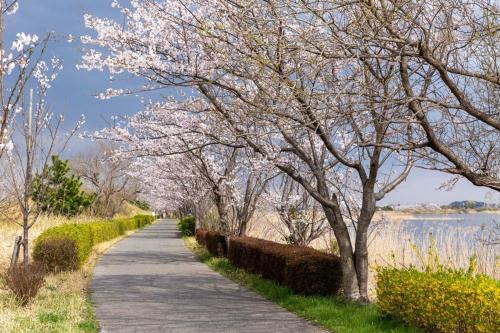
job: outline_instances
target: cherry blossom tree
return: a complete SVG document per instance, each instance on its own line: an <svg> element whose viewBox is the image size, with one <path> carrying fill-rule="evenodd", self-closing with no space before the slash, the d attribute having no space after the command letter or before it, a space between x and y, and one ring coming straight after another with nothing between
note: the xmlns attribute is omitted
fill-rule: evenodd
<svg viewBox="0 0 500 333"><path fill-rule="evenodd" d="M86 16L86 24L97 31L97 37L84 36L83 42L106 48L106 55L95 49L89 50L83 57L82 69L108 69L113 75L125 71L147 79L147 84L137 89L156 89L174 86L191 88L219 122L216 128L224 128L250 148L266 163L270 163L296 181L322 206L325 215L336 236L342 259L344 295L349 300L366 300L368 271L367 232L378 201L405 179L411 169L414 159L411 151L399 152L387 147L384 143L412 140L414 133L413 124L399 122L403 106L395 102L402 93L394 88L392 79L397 73L398 66L382 66L377 60L366 62L354 57L346 57L346 50L341 43L323 43L333 36L324 26L323 18L294 9L294 3L256 2L248 9L243 2L210 1L130 1L131 8L121 8L125 18L125 25L110 20ZM108 97L124 91L108 90ZM351 242L350 225L355 241Z"/></svg>
<svg viewBox="0 0 500 333"><path fill-rule="evenodd" d="M183 215L192 215L201 218L206 215L207 211L200 204L209 191L204 186L196 174L192 174L189 168L185 168L184 156L180 155L167 157L155 156L144 156L140 158L134 159L129 170L129 175L141 181L143 191L138 195L150 204L152 209L157 212L168 211L179 211ZM120 158L120 154L116 153L116 158Z"/></svg>
<svg viewBox="0 0 500 333"><path fill-rule="evenodd" d="M288 243L306 246L316 239L325 234L327 225L325 216L322 211L321 207L303 187L288 176L284 175L279 175L268 188L264 196L265 200L270 203L277 213L281 223L284 227L284 230L278 227L278 231L284 239Z"/></svg>
<svg viewBox="0 0 500 333"><path fill-rule="evenodd" d="M339 43L324 44L324 40L332 36L319 16L298 11L291 2L275 3L256 1L251 8L239 2L215 1L202 2L198 1L131 1L131 8L121 8L126 20L125 26L110 20L86 16L86 24L97 31L97 37L84 36L83 41L107 49L107 56L93 48L85 54L81 68L94 69L108 68L111 73L129 72L147 79L147 84L139 89L155 89L174 86L191 88L219 121L218 128L224 128L250 148L264 161L272 164L300 184L322 207L325 215L336 236L342 260L344 294L348 300L367 299L368 260L367 232L378 201L405 179L414 163L411 150L400 153L384 146L386 142L398 142L402 139L411 140L415 131L411 124L399 122L404 108L394 101L400 92L392 90L390 78L397 74L397 66L380 66L380 61L366 62L354 57L346 57L346 49ZM351 239L349 224L355 232L354 245ZM109 90L108 96L124 92Z"/></svg>
<svg viewBox="0 0 500 333"><path fill-rule="evenodd" d="M382 28L386 30L391 39L401 39L397 46L401 53L399 74L409 108L419 123L423 134L421 140L408 144L423 148L419 152L425 157L426 167L466 178L475 185L486 186L500 192L500 70L498 66L498 55L500 51L500 38L498 33L500 4L495 1L476 0L466 4L461 1L428 1L418 4L406 4L398 9L397 20L383 23ZM379 43L385 48L388 43Z"/></svg>
<svg viewBox="0 0 500 333"><path fill-rule="evenodd" d="M205 196L209 193L218 214L218 229L228 234L244 235L246 231L246 227L256 208L256 204L267 182L266 172L252 163L253 151L247 149L232 136L225 136L217 122L204 108L204 103L198 99L191 99L184 101L175 101L163 103L155 103L148 106L147 110L129 118L125 127L116 126L103 132L106 138L127 144L125 148L117 153L121 156L145 158L150 162L153 158L156 165L178 165L178 167L168 167L166 178L171 182L180 184L166 186L164 191L170 191L175 186L183 196L191 196L190 205L184 200L176 199L178 207L192 206L194 215L201 217L193 198L199 198L199 194L192 196L192 187ZM148 177L158 177L156 172ZM198 186L187 185L194 182ZM153 186L158 187L153 179Z"/></svg>
<svg viewBox="0 0 500 333"><path fill-rule="evenodd" d="M459 178L465 178L475 185L488 187L500 191L500 155L498 143L500 139L500 71L498 67L498 59L500 40L498 32L500 10L498 1L484 0L461 1L457 0L422 0L416 1L390 0L386 1L354 1L341 8L341 19L330 14L334 2L301 2L299 10L317 17L321 28L330 32L334 40L345 48L345 57L357 58L365 62L379 62L381 66L398 66L394 86L404 92L394 102L407 105L408 114L400 120L420 125L411 139L388 144L391 149L414 149L422 159L421 167L442 171L457 176L447 185L453 185ZM324 57L330 57L326 39L323 48L318 48L316 52L324 51Z"/></svg>
<svg viewBox="0 0 500 333"><path fill-rule="evenodd" d="M50 38L50 33L42 40L36 35L23 32L18 32L10 45L6 45L4 36L5 32L5 21L7 16L13 15L17 12L19 5L17 0L1 0L0 5L0 122L0 209L4 211L13 205L13 199L6 189L6 183L8 176L8 162L4 155L14 149L14 144L11 138L14 128L15 116L20 114L23 110L23 103L26 87L30 86L34 73L39 71L39 66L44 59L44 55Z"/></svg>

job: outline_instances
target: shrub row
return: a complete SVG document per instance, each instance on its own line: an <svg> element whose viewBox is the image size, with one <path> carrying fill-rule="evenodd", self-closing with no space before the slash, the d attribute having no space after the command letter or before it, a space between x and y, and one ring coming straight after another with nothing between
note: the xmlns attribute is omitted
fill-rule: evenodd
<svg viewBox="0 0 500 333"><path fill-rule="evenodd" d="M185 236L191 236L195 235L196 221L194 217L190 216L188 216L181 218L177 223L177 227L179 231L181 231L182 235Z"/></svg>
<svg viewBox="0 0 500 333"><path fill-rule="evenodd" d="M196 239L199 244L206 247L210 254L217 256L227 256L227 245L225 236L221 233L216 231L210 231L203 229L196 229Z"/></svg>
<svg viewBox="0 0 500 333"><path fill-rule="evenodd" d="M200 228L196 230L195 235L195 236L197 243L203 246L206 246L206 235L208 232L208 230Z"/></svg>
<svg viewBox="0 0 500 333"><path fill-rule="evenodd" d="M406 269L386 268L381 268L378 272L377 284L378 306L382 313L395 317L411 325L423 328L432 332L464 332L500 332L500 282L488 277L460 271L421 272L413 268Z"/></svg>
<svg viewBox="0 0 500 333"><path fill-rule="evenodd" d="M196 239L199 244L205 246L212 255L219 256L227 255L231 263L235 266L260 275L265 278L270 279L278 283L289 287L297 293L308 295L333 295L338 293L340 289L342 276L340 262L338 257L309 248L292 245L286 245L260 239L248 237L231 237L229 249L227 247L225 238L222 233L203 229L196 229Z"/></svg>
<svg viewBox="0 0 500 333"><path fill-rule="evenodd" d="M126 231L141 228L153 221L155 217L144 215L140 215L130 218L117 219L109 221L99 221L82 224L66 224L47 229L35 240L35 244L33 250L33 259L42 265L46 270L51 272L58 271L65 271L79 268L86 260L89 256L94 245L110 240L124 234Z"/></svg>
<svg viewBox="0 0 500 333"><path fill-rule="evenodd" d="M234 266L239 267L288 287L297 293L308 295L334 295L340 291L342 275L339 257L306 247L293 245L287 245L250 237L231 237L228 253L228 258Z"/></svg>

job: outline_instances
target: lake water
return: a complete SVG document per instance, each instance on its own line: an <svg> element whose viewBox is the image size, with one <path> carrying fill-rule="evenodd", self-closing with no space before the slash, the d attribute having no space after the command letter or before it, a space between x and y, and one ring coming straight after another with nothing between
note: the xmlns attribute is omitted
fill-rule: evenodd
<svg viewBox="0 0 500 333"><path fill-rule="evenodd" d="M466 213L462 214L438 214L434 215L430 214L415 215L414 217L402 220L410 225L422 228L447 227L461 228L462 227L474 226L490 228L493 227L500 222L500 214L486 213Z"/></svg>
<svg viewBox="0 0 500 333"><path fill-rule="evenodd" d="M406 231L415 236L416 240L420 240L423 238L429 238L431 235L436 238L452 237L458 240L463 240L472 245L477 241L483 239L488 239L498 237L500 222L500 214L482 213L465 213L463 214L445 214L429 215L431 214L416 215L411 218L404 219L401 221Z"/></svg>

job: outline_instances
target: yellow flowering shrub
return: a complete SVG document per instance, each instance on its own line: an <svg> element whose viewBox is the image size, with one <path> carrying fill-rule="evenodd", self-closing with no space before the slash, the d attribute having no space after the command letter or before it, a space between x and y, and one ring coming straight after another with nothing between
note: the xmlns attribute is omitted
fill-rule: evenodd
<svg viewBox="0 0 500 333"><path fill-rule="evenodd" d="M477 275L469 271L439 269L435 271L429 270L422 272L414 268L400 269L388 267L378 269L377 283L378 307L382 313L399 319L411 325L423 328L430 332L477 333L491 333L500 332L500 282L484 275Z"/></svg>

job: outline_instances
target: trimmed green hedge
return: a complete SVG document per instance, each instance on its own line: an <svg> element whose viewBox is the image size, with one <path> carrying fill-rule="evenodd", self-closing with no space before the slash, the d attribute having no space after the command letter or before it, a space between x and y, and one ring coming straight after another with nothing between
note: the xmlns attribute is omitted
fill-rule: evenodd
<svg viewBox="0 0 500 333"><path fill-rule="evenodd" d="M33 250L33 259L41 264L49 271L63 271L75 269L81 267L89 256L94 245L104 242L123 235L126 231L141 228L149 224L154 220L154 216L143 215L139 215L131 218L117 219L109 221L98 221L82 224L65 224L47 229L35 240L35 244Z"/></svg>
<svg viewBox="0 0 500 333"><path fill-rule="evenodd" d="M194 217L190 216L188 216L181 218L177 223L177 229L181 232L183 236L194 236L195 234L196 221Z"/></svg>
<svg viewBox="0 0 500 333"><path fill-rule="evenodd" d="M399 319L411 325L423 328L427 331L449 333L461 332L465 333L472 332L477 333L500 332L500 282L486 276L473 274L463 271L451 271L446 270L421 272L413 268L406 269L382 268L378 270L377 286L378 307L382 313Z"/></svg>
<svg viewBox="0 0 500 333"><path fill-rule="evenodd" d="M50 228L45 231L35 240L35 244L33 250L33 259L38 262L42 263L48 271L57 270L68 270L79 267L83 264L90 254L94 244L90 226L90 224L66 224ZM72 242L76 252L76 256L62 256L66 259L59 258L52 257L52 251L59 252L54 250L52 244L55 240L60 241Z"/></svg>
<svg viewBox="0 0 500 333"><path fill-rule="evenodd" d="M94 222L89 224L91 236L92 236L93 244L98 244L112 239L124 234L124 232L120 226L120 220L116 221L110 221Z"/></svg>

